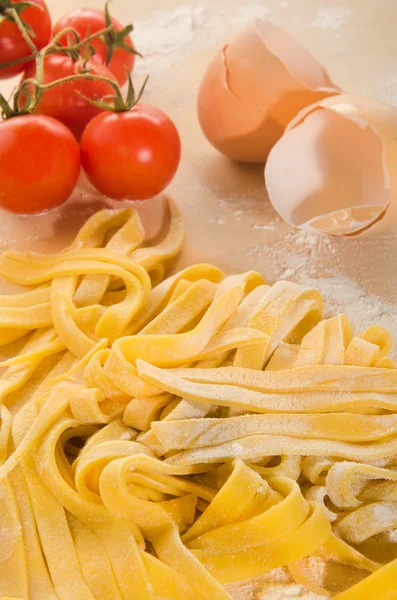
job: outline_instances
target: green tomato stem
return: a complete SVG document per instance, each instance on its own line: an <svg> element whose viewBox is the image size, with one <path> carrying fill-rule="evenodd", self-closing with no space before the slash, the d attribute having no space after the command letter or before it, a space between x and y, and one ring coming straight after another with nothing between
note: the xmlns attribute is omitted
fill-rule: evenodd
<svg viewBox="0 0 397 600"><path fill-rule="evenodd" d="M21 34L32 52L33 56L36 57L38 56L39 52L36 46L31 38L28 33L25 26L22 21L19 15L17 10L10 8L12 9L7 9L7 13L10 15L17 25L19 29Z"/></svg>
<svg viewBox="0 0 397 600"><path fill-rule="evenodd" d="M41 83L34 79L28 79L23 83L28 84L37 85L38 82L38 87L44 91L51 89L59 85L73 81L81 79L88 80L96 80L101 81L107 83L112 86L116 93L116 96L122 98L121 91L117 82L102 76L96 75L86 72L82 73L79 73L62 78L45 84Z"/></svg>
<svg viewBox="0 0 397 600"><path fill-rule="evenodd" d="M69 50L71 51L78 50L83 46L93 40L107 33L113 29L112 25L109 26L98 31L84 38L78 42L73 45L55 50L57 51L55 52L62 51L60 52ZM60 34L64 35L65 29ZM54 38L53 45L56 39Z"/></svg>

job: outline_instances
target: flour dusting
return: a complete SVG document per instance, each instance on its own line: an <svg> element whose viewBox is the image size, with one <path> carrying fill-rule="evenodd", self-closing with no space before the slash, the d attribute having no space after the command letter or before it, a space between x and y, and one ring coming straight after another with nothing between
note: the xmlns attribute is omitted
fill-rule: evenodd
<svg viewBox="0 0 397 600"><path fill-rule="evenodd" d="M366 89L366 93L369 95L379 97L388 101L393 104L397 105L397 71L384 75L377 81Z"/></svg>
<svg viewBox="0 0 397 600"><path fill-rule="evenodd" d="M370 294L361 287L358 282L351 279L345 274L339 271L338 264L338 256L350 251L353 257L355 253L354 241L348 239L342 246L341 241L322 235L301 230L294 230L273 244L258 244L247 251L247 256L256 262L271 263L277 272L280 279L290 279L301 284L319 289L324 301L324 316L329 317L342 312L347 315L356 334L360 333L370 325L375 324L382 326L388 330L397 345L397 306L384 300L376 295ZM327 256L334 264L325 275L323 266L321 269L321 276L317 275L323 256ZM253 228L266 230L269 226L258 226Z"/></svg>
<svg viewBox="0 0 397 600"><path fill-rule="evenodd" d="M144 59L136 62L135 71L141 74L146 73L154 74L165 71L188 55L217 43L220 37L237 27L241 27L258 17L271 17L269 8L261 1L257 1L243 2L238 5L231 6L226 10L210 10L205 2L197 1L180 6L172 10L160 10L152 12L148 18L135 21L134 30L134 40L138 49L143 54Z"/></svg>
<svg viewBox="0 0 397 600"><path fill-rule="evenodd" d="M350 22L354 14L354 10L350 8L345 8L337 6L330 6L326 7L320 7L317 9L315 18L312 22L311 25L322 30L337 30Z"/></svg>
<svg viewBox="0 0 397 600"><path fill-rule="evenodd" d="M258 598L258 600L287 600L296 598L300 599L309 600L322 600L328 597L326 596L321 596L317 594L307 591L304 587L300 585L293 584L291 585L284 585L275 587L273 586L268 586L268 591L264 590L262 594Z"/></svg>
<svg viewBox="0 0 397 600"><path fill-rule="evenodd" d="M268 17L270 14L270 9L267 7L261 1L253 4L245 3L241 3L241 6L238 7L236 15L232 17L232 22L238 24L245 23L253 20L258 17Z"/></svg>

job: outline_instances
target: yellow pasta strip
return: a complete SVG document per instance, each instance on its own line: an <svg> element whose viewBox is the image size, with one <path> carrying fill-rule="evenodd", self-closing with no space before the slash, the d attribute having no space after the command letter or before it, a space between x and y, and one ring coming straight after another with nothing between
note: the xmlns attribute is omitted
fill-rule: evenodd
<svg viewBox="0 0 397 600"><path fill-rule="evenodd" d="M173 334L165 336L146 335L126 337L115 342L115 347L121 347L124 356L130 363L134 363L137 358L144 358L156 364L172 366L182 364L202 351L216 332L230 316L238 305L241 299L243 291L243 284L238 284L226 292L218 299L214 301L199 324L190 332L183 334ZM218 310L221 305L222 311Z"/></svg>
<svg viewBox="0 0 397 600"><path fill-rule="evenodd" d="M22 387L30 378L42 362L43 358L39 355L38 357L33 359L27 364L16 365L8 368L0 382L0 403L12 392ZM28 353L37 349L41 349L53 341L56 333L52 330L39 330L33 334L22 350Z"/></svg>
<svg viewBox="0 0 397 600"><path fill-rule="evenodd" d="M373 325L366 328L365 331L360 334L360 337L364 340L373 344L377 345L379 349L379 357L386 357L392 348L392 339L390 333L382 327Z"/></svg>
<svg viewBox="0 0 397 600"><path fill-rule="evenodd" d="M106 246L107 249L121 254L128 254L143 242L145 233L138 214L135 210L131 210L131 214L127 222L115 233ZM107 289L111 279L110 276L103 275L99 276L91 275L87 275L81 282L74 295L73 300L76 306L88 306L99 303L102 299Z"/></svg>
<svg viewBox="0 0 397 600"><path fill-rule="evenodd" d="M237 552L230 554L217 555L205 550L193 550L194 554L206 567L213 576L222 583L228 583L256 576L280 566L287 565L316 551L328 538L331 531L331 527L322 512L320 507L313 505L307 520L293 532L281 537L273 543L255 548L251 548L247 551Z"/></svg>
<svg viewBox="0 0 397 600"><path fill-rule="evenodd" d="M349 321L345 315L338 315L329 319L321 321L303 338L294 366L296 367L325 364L334 365L341 365L345 364L345 350L352 337L352 333Z"/></svg>
<svg viewBox="0 0 397 600"><path fill-rule="evenodd" d="M319 556L331 560L356 567L371 572L375 571L381 566L375 562L370 560L344 541L332 533L326 542L316 553Z"/></svg>
<svg viewBox="0 0 397 600"><path fill-rule="evenodd" d="M182 574L176 572L165 564L150 554L144 552L143 560L154 589L157 595L168 600L200 600L203 596L194 590Z"/></svg>
<svg viewBox="0 0 397 600"><path fill-rule="evenodd" d="M28 577L29 597L32 600L40 600L43 598L50 600L58 600L58 596L55 591L44 560L36 528L36 525L30 499L29 493L23 473L22 468L19 466L14 469L9 478L13 488L17 507L20 518L20 522L22 527L26 558L26 564Z"/></svg>
<svg viewBox="0 0 397 600"><path fill-rule="evenodd" d="M327 482L328 495L335 505L342 508L355 508L363 504L356 496L354 488L359 480L373 480L377 479L386 480L397 481L397 472L388 469L375 467L371 465L368 465L343 461L335 464L331 468L328 473Z"/></svg>
<svg viewBox="0 0 397 600"><path fill-rule="evenodd" d="M329 390L323 391L324 386L318 386L321 391L313 390L305 391L302 384L291 392L288 388L282 392L275 386L269 385L269 391L263 386L263 391L248 388L248 378L252 376L251 388L257 388L255 379L264 376L282 375L289 372L282 371L259 372L260 376L256 376L257 371L249 369L239 369L237 381L245 386L226 384L235 369L227 367L220 369L183 369L172 371L162 370L138 358L137 363L138 373L144 380L160 389L186 398L190 400L244 409L259 413L276 412L302 413L321 412L331 412L345 410L362 406L381 408L392 411L397 407L397 398L394 393L385 393L383 386L387 388L387 377L380 384L375 372L373 380L373 387L377 389L381 388L380 392L363 392L347 390ZM299 379L309 375L303 367L298 374ZM224 375L219 376L215 371L227 371ZM382 369L382 373L388 372L388 369ZM358 386L349 380L351 385ZM337 382L333 386L337 388ZM203 381L207 383L197 383Z"/></svg>
<svg viewBox="0 0 397 600"><path fill-rule="evenodd" d="M21 308L25 308L47 303L50 301L50 290L48 285L40 287L17 294L0 295L0 307L2 308L6 307Z"/></svg>
<svg viewBox="0 0 397 600"><path fill-rule="evenodd" d="M193 283L187 282L190 284L187 290L181 294L172 302L155 318L141 330L140 334L145 335L161 333L162 334L177 333L190 322L188 319L192 320L199 314L209 306L216 292L216 285L209 281L205 280L200 280Z"/></svg>
<svg viewBox="0 0 397 600"><path fill-rule="evenodd" d="M333 413L315 415L248 415L233 417L226 419L193 419L173 421L163 421L153 423L153 430L166 451L172 450L215 445L228 441L235 440L251 435L265 434L274 435L290 435L294 437L319 438L356 442L362 442L382 439L392 435L397 435L397 415L376 416Z"/></svg>
<svg viewBox="0 0 397 600"><path fill-rule="evenodd" d="M64 418L51 430L45 435L38 451L36 460L40 476L52 492L72 514L95 531L103 540L107 548L114 572L123 598L128 599L129 590L134 589L141 600L154 600L153 593L149 584L139 551L134 538L128 529L118 520L111 517L104 507L83 498L66 484L56 465L55 456L56 445L60 435L67 428L74 425L74 421ZM119 547L123 547L123 553L119 552Z"/></svg>
<svg viewBox="0 0 397 600"><path fill-rule="evenodd" d="M72 515L67 513L67 518L77 553L80 558L80 562L85 581L86 581L92 593L95 600L107 600L111 598L115 600L123 600L106 551L99 537L91 530Z"/></svg>
<svg viewBox="0 0 397 600"><path fill-rule="evenodd" d="M395 600L396 596L397 559L383 567L359 583L344 592L335 596L335 600Z"/></svg>
<svg viewBox="0 0 397 600"><path fill-rule="evenodd" d="M8 479L0 481L0 582L7 582L7 593L13 594L17 596L27 597L28 591L28 577L26 561L26 557L21 524L13 490Z"/></svg>
<svg viewBox="0 0 397 600"><path fill-rule="evenodd" d="M16 365L28 362L35 359L41 358L43 359L54 354L56 354L66 349L66 348L62 341L58 338L53 341L45 347L39 350L32 350L31 352L17 355L17 356L7 360L3 361L0 366L6 367Z"/></svg>
<svg viewBox="0 0 397 600"><path fill-rule="evenodd" d="M167 199L170 215L170 226L167 235L161 243L154 247L140 248L131 253L131 258L149 271L153 264L170 259L180 252L184 238L184 228L183 217L174 201L168 196Z"/></svg>
<svg viewBox="0 0 397 600"><path fill-rule="evenodd" d="M262 347L240 349L237 353L234 363L237 367L241 365L249 368L262 369L280 342L290 335L311 312L310 321L313 326L321 316L321 297L317 290L309 290L297 285L284 282L278 282L267 292L258 306L256 312L249 321L248 326L264 332L269 336L267 344Z"/></svg>
<svg viewBox="0 0 397 600"><path fill-rule="evenodd" d="M301 525L308 515L310 507L303 497L297 484L291 480L285 479L271 479L270 484L287 497L283 500L269 509L247 520L242 520L218 527L195 538L187 546L192 549L206 549L215 554L220 554L237 552L260 546L265 543L270 543L282 535L287 535ZM226 496L224 503L226 510L229 500Z"/></svg>
<svg viewBox="0 0 397 600"><path fill-rule="evenodd" d="M141 431L146 431L149 429L151 422L156 420L156 416L159 416L160 410L169 403L172 397L168 394L160 394L156 396L147 398L135 398L130 401L124 412L123 417L124 423Z"/></svg>
<svg viewBox="0 0 397 600"><path fill-rule="evenodd" d="M159 505L135 498L130 494L125 479L132 459L127 458L113 461L105 467L100 479L100 492L105 505L112 513L119 517L132 518L139 526L145 535L152 543L160 560L164 562L182 574L189 572L189 578L192 585L202 598L210 598L214 600L230 600L229 596L223 589L209 574L184 546L180 539L178 529L170 515Z"/></svg>
<svg viewBox="0 0 397 600"><path fill-rule="evenodd" d="M136 333L161 312L172 296L174 290L181 279L185 279L191 282L199 281L200 279L204 279L210 282L218 283L223 279L224 275L222 271L213 265L205 264L199 264L187 268L173 276L169 277L152 290L149 295L148 302L141 312L131 323L125 331L125 335L130 335Z"/></svg>

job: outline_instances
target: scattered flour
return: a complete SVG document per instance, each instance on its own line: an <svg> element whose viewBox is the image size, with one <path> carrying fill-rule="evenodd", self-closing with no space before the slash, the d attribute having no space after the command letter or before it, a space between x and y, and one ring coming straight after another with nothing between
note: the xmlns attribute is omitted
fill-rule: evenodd
<svg viewBox="0 0 397 600"><path fill-rule="evenodd" d="M134 39L137 47L144 57L144 61L137 61L136 70L151 73L161 72L165 71L177 62L179 58L191 50L192 45L203 29L207 30L207 35L214 30L213 24L209 23L210 18L204 4L200 2L178 7L174 10L163 10L155 11L147 18L134 23ZM216 36L220 29L216 26Z"/></svg>
<svg viewBox="0 0 397 600"><path fill-rule="evenodd" d="M182 57L210 46L218 41L220 37L236 26L243 26L251 21L256 17L270 17L270 9L261 1L245 1L228 7L227 11L220 9L216 11L208 9L208 4L200 0L196 0L172 10L160 10L152 12L148 18L134 21L134 40L138 49L144 55L144 60L136 62L135 71L142 74L163 72L179 61Z"/></svg>
<svg viewBox="0 0 397 600"><path fill-rule="evenodd" d="M264 231L263 242L247 248L245 254L251 266L265 272L272 266L271 279L291 279L298 283L319 289L324 301L324 316L330 316L340 313L347 315L356 334L361 332L370 325L377 324L386 328L390 333L397 345L397 304L393 295L389 293L389 301L384 300L374 292L370 293L360 285L374 277L378 265L376 261L369 265L369 257L380 251L374 240L369 240L365 243L370 245L363 254L358 241L350 240L339 240L312 232L303 230L290 230L284 235L279 235L280 221L270 220L267 224L251 224L253 230ZM347 264L353 265L354 273L354 256L360 256L367 265L361 276L351 278L345 273ZM390 241L386 237L383 241L390 255L395 247L396 236L390 233ZM266 236L267 231L271 237L269 242Z"/></svg>
<svg viewBox="0 0 397 600"><path fill-rule="evenodd" d="M387 329L390 333L395 341L397 340L397 307L384 301L380 298L376 296L367 294L354 282L346 277L340 275L327 278L312 278L300 271L299 278L302 284L313 286L319 289L325 301L325 315L329 316L344 312L349 318L355 333L360 333L367 327L372 324L377 324Z"/></svg>
<svg viewBox="0 0 397 600"><path fill-rule="evenodd" d="M397 71L384 75L382 75L377 82L366 89L366 93L371 96L379 97L388 101L394 104L397 104Z"/></svg>
<svg viewBox="0 0 397 600"><path fill-rule="evenodd" d="M282 272L281 278L284 279L288 279L294 275L295 273L294 269L289 268L285 270L283 274Z"/></svg>
<svg viewBox="0 0 397 600"><path fill-rule="evenodd" d="M291 585L284 585L275 587L271 585L268 590L264 590L262 594L258 596L258 600L285 600L294 599L315 600L322 600L328 597L324 596L321 596L317 594L309 592L304 588L300 585L293 584Z"/></svg>
<svg viewBox="0 0 397 600"><path fill-rule="evenodd" d="M264 5L262 1L257 2L252 4L243 2L241 4L237 9L237 13L232 19L232 23L239 24L243 22L248 22L258 17L267 17L271 14L269 8Z"/></svg>
<svg viewBox="0 0 397 600"><path fill-rule="evenodd" d="M273 223L265 224L253 224L252 227L255 230L265 230L274 231L276 226L276 222L271 222Z"/></svg>
<svg viewBox="0 0 397 600"><path fill-rule="evenodd" d="M337 30L350 22L354 14L354 10L350 8L345 8L338 6L329 6L325 7L320 7L317 9L315 18L312 22L311 25L322 30Z"/></svg>
<svg viewBox="0 0 397 600"><path fill-rule="evenodd" d="M226 224L226 220L220 217L210 217L209 220L210 223L218 225L224 225Z"/></svg>
<svg viewBox="0 0 397 600"><path fill-rule="evenodd" d="M288 582L289 579L281 569L276 569L263 578L251 580L253 582L243 582L239 584L235 584L227 587L228 591L233 595L234 600L291 600L295 599L302 600L324 600L329 597L320 595L307 591L303 586L293 583ZM277 586L274 585L273 581L278 581Z"/></svg>

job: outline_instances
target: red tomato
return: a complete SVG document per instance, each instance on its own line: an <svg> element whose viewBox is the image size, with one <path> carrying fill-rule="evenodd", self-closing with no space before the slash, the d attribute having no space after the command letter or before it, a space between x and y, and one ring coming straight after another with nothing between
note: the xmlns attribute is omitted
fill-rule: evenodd
<svg viewBox="0 0 397 600"><path fill-rule="evenodd" d="M66 27L73 27L79 33L82 38L97 32L106 27L105 17L103 11L91 8L78 8L64 15L54 27L54 35ZM113 73L120 85L124 85L128 78L126 67L130 73L134 67L135 55L122 48L116 48L110 61L107 67ZM89 43L97 50L94 58L104 65L106 63L107 46L101 38L96 38ZM111 20L116 31L121 31L124 27L112 17ZM130 35L124 39L124 43L131 48L134 48ZM63 45L67 46L67 39L65 35L60 41Z"/></svg>
<svg viewBox="0 0 397 600"><path fill-rule="evenodd" d="M48 90L44 93L37 106L35 113L54 117L69 127L78 140L80 139L82 132L89 121L102 111L98 108L88 103L76 93L77 91L92 99L99 99L107 95L116 95L110 84L100 81L81 79L62 84ZM78 64L69 57L58 54L51 54L45 57L44 68L44 83L48 83L58 79L79 73ZM114 81L117 81L111 72L104 66L95 61L88 61L87 66L92 74L106 77ZM25 72L25 78L32 78L36 77L35 65L33 65ZM23 94L19 105L22 106L24 99Z"/></svg>
<svg viewBox="0 0 397 600"><path fill-rule="evenodd" d="M23 71L29 63L20 63L13 66L2 68L1 64L25 57L30 56L32 53L20 32L17 25L9 19L6 18L0 22L0 79L5 79L13 76ZM51 35L51 21L49 12L44 0L29 0L38 6L26 7L20 14L21 19L28 25L35 34L32 40L39 50L49 42ZM21 0L11 0L12 4Z"/></svg>
<svg viewBox="0 0 397 600"><path fill-rule="evenodd" d="M150 198L161 192L173 178L180 160L180 140L178 132L172 121L159 109L145 105L137 105L127 112L116 113L104 112L95 117L86 127L81 140L81 158L83 167L94 186L102 193L112 198L136 200Z"/></svg>
<svg viewBox="0 0 397 600"><path fill-rule="evenodd" d="M54 119L45 116L25 115L3 121L0 125L0 206L12 212L25 214L45 211L61 204L69 197L75 186L79 175L80 167L79 146L69 129Z"/></svg>

